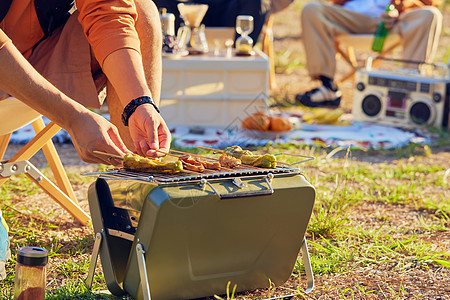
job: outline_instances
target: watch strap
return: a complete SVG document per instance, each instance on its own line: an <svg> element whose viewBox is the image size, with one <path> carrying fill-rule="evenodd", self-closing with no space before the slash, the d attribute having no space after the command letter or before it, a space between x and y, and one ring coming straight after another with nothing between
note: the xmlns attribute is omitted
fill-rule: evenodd
<svg viewBox="0 0 450 300"><path fill-rule="evenodd" d="M153 99L149 96L143 96L132 100L126 105L123 111L122 116L122 121L125 126L128 126L128 122L130 117L139 106L148 103L152 105L159 114L161 112L160 111Z"/></svg>

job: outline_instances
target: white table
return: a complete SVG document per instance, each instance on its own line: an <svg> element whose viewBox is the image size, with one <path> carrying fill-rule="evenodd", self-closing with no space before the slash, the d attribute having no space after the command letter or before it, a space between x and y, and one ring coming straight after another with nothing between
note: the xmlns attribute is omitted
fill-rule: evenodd
<svg viewBox="0 0 450 300"><path fill-rule="evenodd" d="M240 126L241 121L247 116L258 110L267 110L267 103L269 80L269 61L267 56L256 48L254 56L236 56L226 57L225 53L215 57L212 52L202 55L188 56L177 58L171 58L163 57L163 68L161 101L160 105L162 115L169 126L179 125L213 127L223 128L231 126Z"/></svg>

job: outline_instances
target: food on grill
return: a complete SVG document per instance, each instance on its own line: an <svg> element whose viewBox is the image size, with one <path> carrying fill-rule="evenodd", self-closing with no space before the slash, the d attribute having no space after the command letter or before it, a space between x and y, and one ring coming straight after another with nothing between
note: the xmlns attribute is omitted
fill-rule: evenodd
<svg viewBox="0 0 450 300"><path fill-rule="evenodd" d="M189 170L197 172L202 172L206 169L205 168L202 163L193 158L193 157L189 155L186 155L179 157L179 161L183 164L183 168Z"/></svg>
<svg viewBox="0 0 450 300"><path fill-rule="evenodd" d="M123 158L123 167L127 170L146 172L174 173L183 171L183 164L179 161L167 162L163 162L159 159L155 159L147 158L137 155L138 154L127 153Z"/></svg>
<svg viewBox="0 0 450 300"><path fill-rule="evenodd" d="M269 154L266 154L262 155L243 155L241 158L242 163L247 165L256 166L254 167L272 168L276 168L276 160L275 156Z"/></svg>
<svg viewBox="0 0 450 300"><path fill-rule="evenodd" d="M240 146L236 146L227 147L223 152L227 154L240 159L243 164L249 165L257 167L270 168L276 168L276 156L268 154L260 155L253 155L252 151L247 150L243 150Z"/></svg>
<svg viewBox="0 0 450 300"><path fill-rule="evenodd" d="M198 159L203 165L206 169L219 170L221 169L221 165L220 162L212 162L204 160Z"/></svg>
<svg viewBox="0 0 450 300"><path fill-rule="evenodd" d="M203 172L205 168L206 169L219 170L221 169L221 164L218 162L212 162L208 161L195 157L195 158L190 155L184 155L178 158L183 164L184 168L190 170L198 172Z"/></svg>
<svg viewBox="0 0 450 300"><path fill-rule="evenodd" d="M248 150L244 150L239 146L238 146L234 145L236 146L227 147L224 151L225 154L232 156L236 158L241 159L242 156L247 155L253 155L253 153L252 152Z"/></svg>
<svg viewBox="0 0 450 300"><path fill-rule="evenodd" d="M241 160L230 155L223 153L221 157L219 158L219 162L223 167L230 168L235 168L240 166L241 164Z"/></svg>

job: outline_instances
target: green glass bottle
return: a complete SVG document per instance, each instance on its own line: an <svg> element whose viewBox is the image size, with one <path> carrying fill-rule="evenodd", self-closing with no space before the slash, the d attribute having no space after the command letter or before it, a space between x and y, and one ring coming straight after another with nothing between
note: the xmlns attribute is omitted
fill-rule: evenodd
<svg viewBox="0 0 450 300"><path fill-rule="evenodd" d="M374 35L374 38L372 46L372 50L376 52L382 52L385 40L389 32L388 28L386 28L384 21L380 22ZM386 7L386 12L392 11L395 7L391 4L387 6Z"/></svg>

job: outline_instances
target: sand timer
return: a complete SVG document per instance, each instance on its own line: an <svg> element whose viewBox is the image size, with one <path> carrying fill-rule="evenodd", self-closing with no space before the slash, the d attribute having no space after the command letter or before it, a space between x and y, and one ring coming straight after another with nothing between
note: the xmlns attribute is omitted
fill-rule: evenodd
<svg viewBox="0 0 450 300"><path fill-rule="evenodd" d="M236 32L241 35L236 41L236 53L239 55L253 55L253 39L249 35L253 30L253 20L254 22L253 16L247 15L239 15L236 19Z"/></svg>

